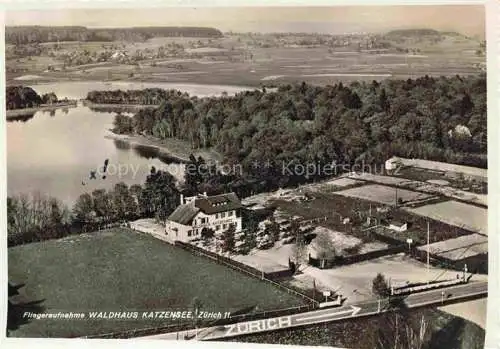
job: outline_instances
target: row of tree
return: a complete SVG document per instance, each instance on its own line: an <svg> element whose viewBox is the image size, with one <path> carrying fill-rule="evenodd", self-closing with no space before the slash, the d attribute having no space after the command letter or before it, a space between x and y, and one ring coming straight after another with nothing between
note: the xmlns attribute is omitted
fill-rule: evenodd
<svg viewBox="0 0 500 349"><path fill-rule="evenodd" d="M87 41L100 42L123 41L141 42L154 37L218 37L223 36L221 32L215 28L203 27L147 27L125 28L108 28L102 29L77 26L7 26L5 30L5 40L7 44L13 44L17 45L35 43L66 41Z"/></svg>
<svg viewBox="0 0 500 349"><path fill-rule="evenodd" d="M23 194L7 198L7 221L8 245L14 245L62 237L69 234L72 217L69 209L62 204L59 200L37 193L31 195Z"/></svg>
<svg viewBox="0 0 500 349"><path fill-rule="evenodd" d="M98 223L104 225L114 222L122 222L139 218L140 217L154 217L163 222L177 206L179 201L180 194L175 185L175 178L167 172L163 171L157 171L153 166L149 175L148 175L144 185L133 185L129 187L123 183L116 184L112 190L97 189L90 193L85 193L79 196L73 208L73 217L74 221L83 224L93 224Z"/></svg>
<svg viewBox="0 0 500 349"><path fill-rule="evenodd" d="M45 104L56 103L59 101L57 97L53 92L44 94L41 96L35 91L31 87L19 86L7 86L6 89L6 106L7 110L14 109L30 108L39 106L41 104Z"/></svg>
<svg viewBox="0 0 500 349"><path fill-rule="evenodd" d="M114 224L118 224L141 217L154 217L163 222L176 207L179 201L179 193L175 185L175 179L169 173L152 169L144 184L128 186L123 183L117 183L112 190L97 189L90 193L85 193L79 196L71 210L58 200L38 193L8 197L7 201L8 235L9 246L63 237L72 234L104 228Z"/></svg>

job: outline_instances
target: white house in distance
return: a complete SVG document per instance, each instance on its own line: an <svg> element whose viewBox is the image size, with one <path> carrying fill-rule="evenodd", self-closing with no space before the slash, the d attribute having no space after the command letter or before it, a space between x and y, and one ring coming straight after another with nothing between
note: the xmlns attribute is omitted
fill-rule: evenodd
<svg viewBox="0 0 500 349"><path fill-rule="evenodd" d="M171 239L186 242L201 237L201 232L203 228L209 228L219 233L228 229L231 225L235 225L235 232L241 232L242 228L241 208L243 207L239 199L235 193L231 193L212 196L207 196L206 193L199 195L185 198L181 195L180 204L172 214L167 218L166 223L165 232Z"/></svg>
<svg viewBox="0 0 500 349"><path fill-rule="evenodd" d="M392 157L385 162L385 170L389 172L389 173L399 168L403 165L403 163L401 159L397 157Z"/></svg>
<svg viewBox="0 0 500 349"><path fill-rule="evenodd" d="M407 230L408 226L406 222L395 221L391 221L389 225L389 229L399 232L403 232Z"/></svg>

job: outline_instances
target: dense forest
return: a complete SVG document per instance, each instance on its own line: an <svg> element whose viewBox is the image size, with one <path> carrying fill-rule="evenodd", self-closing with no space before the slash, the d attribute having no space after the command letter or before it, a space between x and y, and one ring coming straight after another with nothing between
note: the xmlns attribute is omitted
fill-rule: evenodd
<svg viewBox="0 0 500 349"><path fill-rule="evenodd" d="M223 36L221 32L215 28L201 27L149 27L115 28L100 28L91 29L79 26L7 26L5 32L5 40L7 44L13 44L17 45L35 43L63 41L93 41L100 42L123 41L134 41L132 42L144 41L153 37L218 37Z"/></svg>
<svg viewBox="0 0 500 349"><path fill-rule="evenodd" d="M53 92L45 94L41 96L36 93L33 89L29 87L19 86L7 86L6 89L6 110L28 108L36 107L42 104L56 103L60 101Z"/></svg>
<svg viewBox="0 0 500 349"><path fill-rule="evenodd" d="M142 109L131 118L123 115L116 115L114 132L125 134L141 134L163 139L172 137L189 141L193 148L213 147L223 154L227 164L239 164L245 169L245 181L274 181L281 185L288 185L310 179L282 172L283 164L316 164L320 167L333 162L349 166L363 162L367 164L382 163L391 156L419 158L487 168L486 75L463 77L458 76L434 78L426 76L417 79L374 81L370 83L354 82L346 87L342 83L323 87L303 84L282 85L275 91L258 90L243 92L233 96L195 98L179 92L158 90L93 92L88 95L89 100L101 103L136 103L147 100L160 105L155 109ZM315 173L313 177L322 177L323 173Z"/></svg>

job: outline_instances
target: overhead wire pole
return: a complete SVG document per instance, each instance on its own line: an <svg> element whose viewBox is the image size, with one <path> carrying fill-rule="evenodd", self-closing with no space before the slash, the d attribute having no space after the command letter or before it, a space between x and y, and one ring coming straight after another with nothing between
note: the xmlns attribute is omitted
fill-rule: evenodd
<svg viewBox="0 0 500 349"><path fill-rule="evenodd" d="M430 240L430 235L429 220L427 220L427 283L429 283L430 268L429 265L430 263L429 252L430 246L429 248Z"/></svg>

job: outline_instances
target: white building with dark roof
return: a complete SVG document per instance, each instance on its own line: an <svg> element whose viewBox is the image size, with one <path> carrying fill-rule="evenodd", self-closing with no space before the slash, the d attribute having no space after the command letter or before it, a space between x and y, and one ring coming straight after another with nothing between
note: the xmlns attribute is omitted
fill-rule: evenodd
<svg viewBox="0 0 500 349"><path fill-rule="evenodd" d="M165 232L171 239L186 242L201 237L201 231L205 228L211 229L216 233L220 233L226 230L233 224L235 228L235 232L241 232L242 226L241 210L243 206L235 193L231 193L212 196L208 196L206 194L184 198L182 195L180 204L174 212L167 218Z"/></svg>

